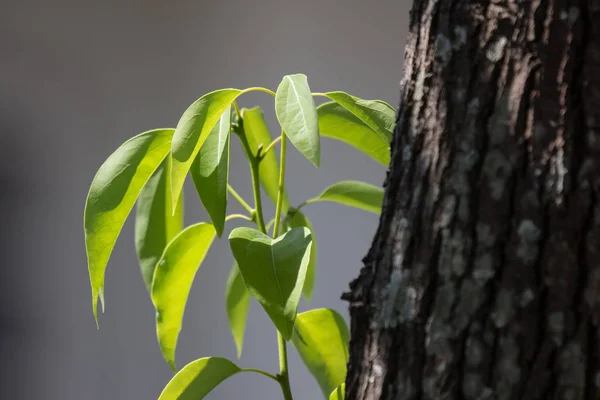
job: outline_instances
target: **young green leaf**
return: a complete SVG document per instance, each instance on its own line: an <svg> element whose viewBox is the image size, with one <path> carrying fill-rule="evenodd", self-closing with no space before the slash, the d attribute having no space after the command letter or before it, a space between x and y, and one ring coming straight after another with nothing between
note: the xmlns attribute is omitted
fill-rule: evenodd
<svg viewBox="0 0 600 400"><path fill-rule="evenodd" d="M183 196L180 197L174 216L172 212L172 203L170 185L170 160L168 155L149 180L141 191L137 202L135 224L135 246L143 279L148 291L151 291L152 280L155 268L166 246L183 228Z"/></svg>
<svg viewBox="0 0 600 400"><path fill-rule="evenodd" d="M292 342L304 363L317 381L326 399L344 381L346 376L346 365L348 361L348 354L349 332L344 320L337 312L329 309L316 309L298 315L292 338Z"/></svg>
<svg viewBox="0 0 600 400"><path fill-rule="evenodd" d="M275 105L277 118L282 128L294 146L310 161L318 168L320 164L320 139L317 113L313 97L305 75L301 74L285 75L276 92Z"/></svg>
<svg viewBox="0 0 600 400"><path fill-rule="evenodd" d="M326 96L348 110L372 129L384 140L390 144L395 123L395 110L386 103L378 100L364 100L340 91L324 93Z"/></svg>
<svg viewBox="0 0 600 400"><path fill-rule="evenodd" d="M384 189L364 182L348 180L339 182L332 185L325 189L318 197L309 200L305 203L312 203L322 201L329 201L352 207L358 208L378 214L381 213L381 209L383 201L384 193Z"/></svg>
<svg viewBox="0 0 600 400"><path fill-rule="evenodd" d="M153 279L151 297L156 310L157 337L163 355L170 366L175 370L175 353L178 337L181 327L185 308L190 289L197 271L208 251L215 236L215 228L210 223L200 223L186 228L169 243L156 267Z"/></svg>
<svg viewBox="0 0 600 400"><path fill-rule="evenodd" d="M230 141L231 117L231 107L228 107L222 115L219 121L214 127L206 139L194 161L191 168L191 174L196 189L200 197L202 202L208 213L219 237L221 236L224 228L227 208L227 200L228 190L227 190L229 167Z"/></svg>
<svg viewBox="0 0 600 400"><path fill-rule="evenodd" d="M383 165L388 166L390 162L390 143L349 111L335 102L329 102L319 106L317 109L319 120L319 129L322 136L342 141L354 147L358 150L363 152Z"/></svg>
<svg viewBox="0 0 600 400"><path fill-rule="evenodd" d="M241 109L242 117L245 133L252 153L256 154L260 145L265 149L271 143L272 138L260 107L256 107L251 109ZM272 150L264 156L259 165L259 178L266 193L273 202L276 204L278 193L279 167L276 152ZM289 202L286 194L284 193L282 208L282 213L286 213L289 207Z"/></svg>
<svg viewBox="0 0 600 400"><path fill-rule="evenodd" d="M329 397L329 400L344 400L345 398L345 383L344 383L341 385L333 391Z"/></svg>
<svg viewBox="0 0 600 400"><path fill-rule="evenodd" d="M203 144L221 116L231 105L236 98L243 92L237 89L223 89L208 93L189 106L180 119L173 135L173 140L171 146L171 150L173 157L171 187L173 197L176 202L182 190L186 176L194 160Z"/></svg>
<svg viewBox="0 0 600 400"><path fill-rule="evenodd" d="M238 359L241 357L247 316L250 300L250 296L239 270L237 263L234 263L227 282L225 297L226 297L226 305L228 318L231 330L236 346Z"/></svg>
<svg viewBox="0 0 600 400"><path fill-rule="evenodd" d="M295 228L274 240L257 230L245 227L233 229L229 237L231 249L249 292L257 299L282 335L288 341L291 337L300 298L309 262L312 241L310 230L306 228Z"/></svg>
<svg viewBox="0 0 600 400"><path fill-rule="evenodd" d="M159 400L202 400L211 391L222 382L228 378L242 371L239 367L232 362L224 358L216 357L208 357L196 360L190 363L183 368L174 376L161 393Z"/></svg>
<svg viewBox="0 0 600 400"><path fill-rule="evenodd" d="M310 222L306 217L306 216L299 211L295 211L288 221L291 228L305 227L311 230L312 242L309 265L308 263L306 276L302 292L307 301L310 301L314 287L317 259L317 246L313 228Z"/></svg>
<svg viewBox="0 0 600 400"><path fill-rule="evenodd" d="M109 257L125 221L131 210L141 190L168 154L173 133L173 129L158 129L143 133L127 141L114 152L101 166L92 182L86 202L84 214L85 241L92 296L93 313L97 324L97 305L99 296L104 310L104 300L103 295L105 271Z"/></svg>

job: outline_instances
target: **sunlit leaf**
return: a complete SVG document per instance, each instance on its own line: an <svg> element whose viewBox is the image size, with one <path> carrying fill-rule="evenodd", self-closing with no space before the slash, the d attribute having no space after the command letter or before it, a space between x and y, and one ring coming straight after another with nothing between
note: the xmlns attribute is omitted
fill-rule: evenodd
<svg viewBox="0 0 600 400"><path fill-rule="evenodd" d="M312 203L322 201L329 201L379 214L382 206L384 194L384 189L364 182L347 180L339 182L332 185L325 189L318 197L308 200L307 203Z"/></svg>
<svg viewBox="0 0 600 400"><path fill-rule="evenodd" d="M310 253L312 241L309 228L295 228L274 240L257 230L245 227L233 229L229 237L231 249L249 292L258 300L284 338L288 341L291 337L298 306L310 258Z"/></svg>
<svg viewBox="0 0 600 400"><path fill-rule="evenodd" d="M175 214L172 214L171 192L169 183L170 177L170 161L168 155L149 180L141 191L137 201L135 224L135 246L143 279L148 291L150 292L154 270L166 246L183 228L183 194L179 199Z"/></svg>
<svg viewBox="0 0 600 400"><path fill-rule="evenodd" d="M292 338L292 342L304 363L319 384L326 399L345 380L348 357L349 331L344 320L336 311L328 309L317 309L298 314Z"/></svg>
<svg viewBox="0 0 600 400"><path fill-rule="evenodd" d="M329 400L344 400L345 398L345 383L344 383L334 390L329 397Z"/></svg>
<svg viewBox="0 0 600 400"><path fill-rule="evenodd" d="M84 214L84 222L86 249L91 286L93 311L97 323L97 305L99 296L104 309L104 302L103 291L106 266L118 236L143 187L163 161L169 152L171 140L173 133L173 129L159 129L143 133L127 141L112 154L99 169L91 185L86 202Z"/></svg>
<svg viewBox="0 0 600 400"><path fill-rule="evenodd" d="M260 144L265 150L273 139L270 133L262 112L259 107L241 110L244 128L249 145L253 154L257 153ZM279 167L277 159L277 152L271 149L264 157L261 161L259 167L259 178L262 186L271 200L276 204L278 193ZM286 193L284 193L284 197L282 205L282 213L286 213L289 207L289 201Z"/></svg>
<svg viewBox="0 0 600 400"><path fill-rule="evenodd" d="M242 371L239 367L232 362L224 358L216 357L208 357L196 360L190 363L183 368L174 376L161 393L159 400L202 400L211 391L222 382L228 378Z"/></svg>
<svg viewBox="0 0 600 400"><path fill-rule="evenodd" d="M388 143L391 143L391 139L395 123L395 110L386 103L379 100L365 100L340 91L324 93L325 95L345 108L376 132L384 140Z"/></svg>
<svg viewBox="0 0 600 400"><path fill-rule="evenodd" d="M153 278L151 298L156 309L156 321L158 342L164 357L171 367L175 370L175 353L178 337L181 327L187 299L196 273L211 245L216 233L213 225L206 223L200 223L186 228L169 243L157 265Z"/></svg>
<svg viewBox="0 0 600 400"><path fill-rule="evenodd" d="M173 197L176 201L182 190L186 176L201 147L214 127L217 123L223 113L230 107L232 103L243 91L236 89L223 89L208 93L189 106L180 119L176 128L171 146L172 155L173 155L171 188Z"/></svg>
<svg viewBox="0 0 600 400"><path fill-rule="evenodd" d="M388 166L390 162L390 143L377 133L348 110L335 102L329 102L319 106L317 109L319 120L319 127L321 136L327 137L341 141L354 147L358 150L363 152L385 166Z"/></svg>
<svg viewBox="0 0 600 400"><path fill-rule="evenodd" d="M207 137L191 167L191 174L194 184L203 204L209 215L219 237L221 236L224 228L227 208L227 200L228 190L227 190L229 167L230 141L231 119L231 107L228 107Z"/></svg>
<svg viewBox="0 0 600 400"><path fill-rule="evenodd" d="M303 294L307 301L310 301L314 287L315 278L317 262L317 247L316 238L311 224L304 214L299 211L294 211L294 213L289 220L289 224L291 228L304 227L308 228L311 232L312 242L309 265L308 263L306 276L303 288Z"/></svg>
<svg viewBox="0 0 600 400"><path fill-rule="evenodd" d="M285 76L277 89L275 103L276 113L279 123L293 145L310 161L318 168L320 164L320 139L317 113L313 97L305 75L301 74Z"/></svg>
<svg viewBox="0 0 600 400"><path fill-rule="evenodd" d="M247 315L250 302L250 296L236 262L233 266L228 279L225 296L226 302L227 314L231 331L236 345L237 353L237 357L241 358Z"/></svg>

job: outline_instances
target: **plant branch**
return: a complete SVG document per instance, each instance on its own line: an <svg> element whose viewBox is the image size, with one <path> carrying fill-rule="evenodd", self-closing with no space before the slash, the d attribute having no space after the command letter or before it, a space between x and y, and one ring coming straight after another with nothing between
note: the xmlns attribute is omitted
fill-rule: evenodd
<svg viewBox="0 0 600 400"><path fill-rule="evenodd" d="M280 136L275 139L268 145L266 149L263 150L260 154L261 162L266 155L278 142L282 140L282 136Z"/></svg>
<svg viewBox="0 0 600 400"><path fill-rule="evenodd" d="M252 372L257 373L272 379L279 383L279 381L278 377L267 372L259 369L248 368L244 368L243 367L242 372Z"/></svg>
<svg viewBox="0 0 600 400"><path fill-rule="evenodd" d="M282 389L283 394L285 400L293 400L290 386L289 379L286 341L278 330L277 334L278 338L279 361L280 367L280 372L278 375L278 380Z"/></svg>
<svg viewBox="0 0 600 400"><path fill-rule="evenodd" d="M261 232L267 234L263 214L260 186L259 173L259 165L260 161L259 154L253 154L246 136L243 125L243 121L240 117L233 131L238 135L244 151L249 161L252 178L253 189L255 204L255 213L253 213L253 219ZM281 333L277 330L278 341L280 372L276 378L281 387L285 400L293 400L290 387L289 380L286 343ZM284 189L286 142L284 133L282 130L281 164L278 195L277 202L276 217L274 223L274 234L277 234L279 230L281 209L283 200Z"/></svg>
<svg viewBox="0 0 600 400"><path fill-rule="evenodd" d="M270 94L271 96L275 97L276 95L276 93L269 89L261 87L252 87L245 89L241 92L244 93L246 93L252 91L259 91Z"/></svg>
<svg viewBox="0 0 600 400"><path fill-rule="evenodd" d="M228 184L228 190L231 194L247 212L251 214L253 213L253 210L251 206L234 190L232 186Z"/></svg>
<svg viewBox="0 0 600 400"><path fill-rule="evenodd" d="M242 116L241 117L241 112L236 100L233 103L235 111L237 115L238 120L240 120Z"/></svg>
<svg viewBox="0 0 600 400"><path fill-rule="evenodd" d="M225 219L226 222L231 220L234 219L243 219L248 221L252 221L252 218L248 216L241 214L230 214L232 215L228 215Z"/></svg>
<svg viewBox="0 0 600 400"><path fill-rule="evenodd" d="M274 239L278 236L279 232L281 213L282 205L283 201L285 184L286 150L286 135L282 130L281 136L282 140L281 141L280 168L279 184L278 189L278 194L276 206L275 221L274 223L273 234Z"/></svg>
<svg viewBox="0 0 600 400"><path fill-rule="evenodd" d="M264 221L260 189L259 170L259 164L260 160L258 159L257 155L253 154L246 136L243 124L243 120L239 117L238 124L234 127L234 131L240 139L241 144L249 162L251 172L253 189L255 205L255 209L252 214L256 217L255 221L260 231L266 234L267 233Z"/></svg>

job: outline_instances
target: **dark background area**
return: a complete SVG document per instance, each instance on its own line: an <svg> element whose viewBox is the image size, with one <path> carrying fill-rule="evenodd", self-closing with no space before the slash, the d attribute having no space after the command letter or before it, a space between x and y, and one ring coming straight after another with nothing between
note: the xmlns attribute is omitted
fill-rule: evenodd
<svg viewBox="0 0 600 400"><path fill-rule="evenodd" d="M133 223L127 222L109 263L106 281L106 313L100 316L100 330L96 330L92 315L83 236L83 208L87 191L98 166L125 140L148 129L175 125L187 106L206 92L227 87L264 86L275 90L283 74L306 73L313 91L343 90L366 99L382 99L397 107L403 52L410 2L381 0L372 2L352 0L258 1L36 1L0 2L0 399L155 399L172 375L156 344L154 313L139 273L133 243ZM348 320L346 304L339 299L360 268L379 220L374 214L330 204L307 206L319 246L317 281L311 304L301 303L300 311L323 307L335 308ZM226 240L216 241L198 273L188 303L177 354L178 366L203 356L217 355L235 359L235 349L229 330L222 296L232 260ZM323 139L321 168L317 170L294 150L289 151L288 193L295 204L319 193L326 186L338 180L355 179L381 185L386 169L348 146ZM254 302L251 307L241 366L277 370L276 334L263 310ZM239 374L209 395L210 399L280 399L279 386L259 376ZM298 400L322 398L318 387L291 348L292 388ZM247 163L234 139L230 183L248 199L252 197ZM186 187L186 225L207 218L189 181ZM271 100L260 93L242 97L240 106L262 105L272 128L276 124ZM239 210L230 198L231 212Z"/></svg>

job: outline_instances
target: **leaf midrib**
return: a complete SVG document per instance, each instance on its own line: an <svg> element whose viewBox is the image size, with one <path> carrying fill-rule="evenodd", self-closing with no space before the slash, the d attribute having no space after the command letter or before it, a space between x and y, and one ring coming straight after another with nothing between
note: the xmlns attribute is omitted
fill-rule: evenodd
<svg viewBox="0 0 600 400"><path fill-rule="evenodd" d="M274 244L272 240L270 248L271 247L270 251L273 269L280 295L281 299L281 303L284 309L285 309L285 305L284 298L280 282L278 277L277 270L275 266L274 253Z"/></svg>
<svg viewBox="0 0 600 400"><path fill-rule="evenodd" d="M302 103L300 100L300 96L293 79L291 77L287 77L294 92L296 96L297 102L301 112L300 113L302 117L304 125L305 131L309 132L307 119L305 113ZM308 134L310 135L306 135L311 144L311 146L314 146L314 143L312 135Z"/></svg>

